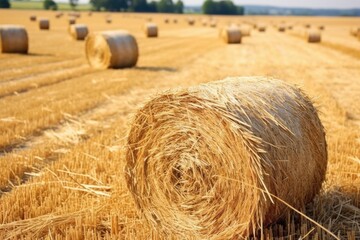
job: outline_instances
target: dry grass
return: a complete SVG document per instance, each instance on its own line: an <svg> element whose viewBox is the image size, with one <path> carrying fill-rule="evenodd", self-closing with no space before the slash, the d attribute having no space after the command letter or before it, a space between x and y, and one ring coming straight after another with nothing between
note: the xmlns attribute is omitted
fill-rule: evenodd
<svg viewBox="0 0 360 240"><path fill-rule="evenodd" d="M0 146L3 151L0 157L1 175L0 219L1 223L0 238L10 237L28 239L40 238L51 239L140 239L159 238L159 233L147 225L145 219L136 211L135 204L127 188L123 170L125 166L124 153L130 115L155 92L169 88L190 86L231 76L271 76L298 84L320 105L320 117L326 129L329 161L325 184L319 196L301 211L308 216L343 239L359 239L360 180L359 147L360 141L359 128L360 110L358 106L360 70L359 58L349 55L359 49L358 40L349 34L349 29L359 24L357 18L245 17L241 19L230 17L217 17L218 27L230 22L261 22L269 26L283 21L294 23L295 30L310 22L314 26L324 25L327 29L322 32L323 44L310 45L287 34L279 34L276 29L269 27L265 33L254 32L251 37L243 39L243 45L226 45L217 39L217 29L203 27L198 24L188 27L187 16L176 16L177 24L173 24L174 15L163 15L111 13L112 24L106 24L104 13L83 14L76 22L88 25L92 31L126 29L136 37L140 52L140 57L136 68L120 70L92 70L86 61L84 42L70 40L67 19L63 17L57 18L53 12L39 11L28 12L9 10L0 10L0 24L10 23L25 26L29 35L29 55L0 54ZM290 210L285 219L267 227L257 236L269 239L274 238L331 239L330 235L308 219ZM161 35L156 41L146 38L140 26L150 17L161 28ZM28 21L30 15L48 17L52 28L48 31L40 31L37 22ZM203 16L192 16L198 23ZM333 46L323 47L325 42L330 42ZM169 25L163 22L165 18L169 19Z"/></svg>

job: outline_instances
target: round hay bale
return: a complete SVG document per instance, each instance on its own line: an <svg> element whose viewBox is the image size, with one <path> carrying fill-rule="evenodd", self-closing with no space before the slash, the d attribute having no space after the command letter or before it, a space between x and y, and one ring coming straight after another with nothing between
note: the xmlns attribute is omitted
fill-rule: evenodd
<svg viewBox="0 0 360 240"><path fill-rule="evenodd" d="M216 28L217 26L217 22L214 20L212 20L209 25L211 28Z"/></svg>
<svg viewBox="0 0 360 240"><path fill-rule="evenodd" d="M309 99L302 91L283 82L264 78L230 78L225 80L167 93L156 97L139 110L135 117L128 136L125 173L127 184L137 206L152 227L164 235L174 235L181 239L246 239L261 227L272 223L286 216L290 210L276 198L281 199L297 209L301 209L318 194L325 176L327 165L327 150L324 130L316 110Z"/></svg>
<svg viewBox="0 0 360 240"><path fill-rule="evenodd" d="M88 29L87 25L83 24L72 24L74 25L70 25L70 35L74 38L72 39L79 40L84 40L88 34Z"/></svg>
<svg viewBox="0 0 360 240"><path fill-rule="evenodd" d="M168 18L165 18L164 21L164 23L168 24L170 21Z"/></svg>
<svg viewBox="0 0 360 240"><path fill-rule="evenodd" d="M320 30L325 30L325 26L323 25L321 25L317 28Z"/></svg>
<svg viewBox="0 0 360 240"><path fill-rule="evenodd" d="M351 27L350 33L351 35L356 37L356 36L360 35L360 27L353 27L352 29Z"/></svg>
<svg viewBox="0 0 360 240"><path fill-rule="evenodd" d="M178 23L178 20L177 19L173 19L173 23L176 24Z"/></svg>
<svg viewBox="0 0 360 240"><path fill-rule="evenodd" d="M93 13L92 11L89 11L88 14L89 17L91 17Z"/></svg>
<svg viewBox="0 0 360 240"><path fill-rule="evenodd" d="M250 26L246 25L243 25L241 26L240 27L241 36L243 37L246 37L251 35L251 30Z"/></svg>
<svg viewBox="0 0 360 240"><path fill-rule="evenodd" d="M63 13L61 12L57 13L56 13L55 17L57 18L61 18L63 15Z"/></svg>
<svg viewBox="0 0 360 240"><path fill-rule="evenodd" d="M70 17L68 20L68 24L71 25L76 24L76 18L74 17Z"/></svg>
<svg viewBox="0 0 360 240"><path fill-rule="evenodd" d="M129 33L125 31L107 31L90 34L86 39L86 44L85 42L87 60L92 67L100 69L113 68L123 68L132 67L136 65L138 58L138 45L136 39Z"/></svg>
<svg viewBox="0 0 360 240"><path fill-rule="evenodd" d="M112 23L112 19L109 17L106 18L106 23L111 24Z"/></svg>
<svg viewBox="0 0 360 240"><path fill-rule="evenodd" d="M36 21L37 18L36 15L31 15L30 17L30 21Z"/></svg>
<svg viewBox="0 0 360 240"><path fill-rule="evenodd" d="M196 25L195 24L195 19L193 18L188 18L188 20L187 21L190 26Z"/></svg>
<svg viewBox="0 0 360 240"><path fill-rule="evenodd" d="M0 52L3 53L20 53L27 54L28 52L28 46L29 44L27 31L26 31L25 27L17 25L0 25Z"/></svg>
<svg viewBox="0 0 360 240"><path fill-rule="evenodd" d="M223 28L221 36L225 43L232 44L237 44L241 43L242 34L239 28L235 27L231 26L233 27L227 27Z"/></svg>
<svg viewBox="0 0 360 240"><path fill-rule="evenodd" d="M304 27L306 28L310 28L312 26L309 24L305 24Z"/></svg>
<svg viewBox="0 0 360 240"><path fill-rule="evenodd" d="M257 27L258 31L261 32L265 32L266 30L266 25L264 24L258 24Z"/></svg>
<svg viewBox="0 0 360 240"><path fill-rule="evenodd" d="M144 27L145 33L146 36L150 38L151 37L158 37L158 26L154 23L146 23Z"/></svg>
<svg viewBox="0 0 360 240"><path fill-rule="evenodd" d="M287 28L288 30L292 30L293 28L293 26L292 25L288 25Z"/></svg>
<svg viewBox="0 0 360 240"><path fill-rule="evenodd" d="M50 23L49 19L45 18L40 18L39 21L39 26L40 30L49 30L50 28Z"/></svg>
<svg viewBox="0 0 360 240"><path fill-rule="evenodd" d="M202 25L205 27L206 25L207 27L208 21L207 19L203 19L202 21Z"/></svg>
<svg viewBox="0 0 360 240"><path fill-rule="evenodd" d="M278 31L281 32L285 32L286 30L286 26L284 25L279 25L278 27Z"/></svg>
<svg viewBox="0 0 360 240"><path fill-rule="evenodd" d="M315 30L310 30L307 35L307 39L309 43L317 43L321 42L321 33L319 31Z"/></svg>

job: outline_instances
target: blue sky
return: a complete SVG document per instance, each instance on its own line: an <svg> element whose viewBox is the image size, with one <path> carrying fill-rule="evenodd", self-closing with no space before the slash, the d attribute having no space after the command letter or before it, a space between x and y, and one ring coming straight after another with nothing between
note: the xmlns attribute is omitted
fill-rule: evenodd
<svg viewBox="0 0 360 240"><path fill-rule="evenodd" d="M360 0L274 0L270 1L262 0L234 0L234 2L238 4L259 5L270 5L274 6L293 7L298 7L319 8L360 8ZM201 5L205 0L183 0L186 5Z"/></svg>

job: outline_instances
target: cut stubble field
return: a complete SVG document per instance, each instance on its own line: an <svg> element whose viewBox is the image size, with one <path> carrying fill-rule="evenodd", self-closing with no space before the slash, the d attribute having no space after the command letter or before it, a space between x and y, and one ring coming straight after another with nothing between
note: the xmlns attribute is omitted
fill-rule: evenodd
<svg viewBox="0 0 360 240"><path fill-rule="evenodd" d="M280 79L299 86L310 96L319 110L321 120L325 128L329 162L325 181L318 197L304 209L298 209L318 224L294 212L275 224L265 227L259 238L270 239L333 239L329 233L319 227L323 226L341 239L360 239L360 104L360 41L350 35L349 30L359 22L357 18L263 17L216 17L219 28L229 23L263 22L268 26L265 33L253 29L250 37L243 38L241 44L227 45L218 38L218 29L199 25L203 16L196 16L196 25L188 26L185 15L111 13L113 23L109 24L105 21L106 13L82 14L76 22L87 24L90 32L123 29L132 33L138 41L140 56L136 68L96 70L89 66L86 59L84 42L71 39L67 29L67 16L55 18L55 12L14 10L0 10L0 24L18 24L26 26L29 36L29 55L0 54L0 239L150 239L160 238L159 232L150 228L138 210L126 185L124 169L125 165L126 139L135 111L153 96L168 89L192 86L232 76L261 76ZM310 44L298 37L305 23L325 26L320 44ZM159 28L159 38L147 38L141 28L150 16ZM31 22L28 17L33 14L50 18L50 31L39 31L37 22ZM283 22L294 25L294 30L281 33L271 25ZM165 17L172 19L177 18L179 23L164 24Z"/></svg>

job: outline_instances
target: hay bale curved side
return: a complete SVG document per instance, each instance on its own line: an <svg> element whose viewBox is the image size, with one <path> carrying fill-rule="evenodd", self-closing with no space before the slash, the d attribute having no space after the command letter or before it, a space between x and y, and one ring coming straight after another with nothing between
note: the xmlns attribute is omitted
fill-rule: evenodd
<svg viewBox="0 0 360 240"><path fill-rule="evenodd" d="M90 34L86 39L85 47L86 49L86 56L89 63L92 67L101 69L110 68L123 68L132 67L136 65L138 58L138 45L136 39L129 33L125 31L106 31Z"/></svg>
<svg viewBox="0 0 360 240"><path fill-rule="evenodd" d="M40 30L49 30L50 28L50 23L49 19L45 18L40 18L39 21L39 26Z"/></svg>
<svg viewBox="0 0 360 240"><path fill-rule="evenodd" d="M154 23L147 23L144 25L145 35L148 37L158 37L158 26Z"/></svg>
<svg viewBox="0 0 360 240"><path fill-rule="evenodd" d="M263 78L230 78L222 81L214 82L183 90L165 93L153 99L137 112L128 136L125 173L127 184L137 206L153 228L165 235L174 235L180 238L209 239L222 239L245 238L263 226L271 223L286 215L289 209L270 195L275 195L296 208L301 208L312 199L319 191L323 182L327 165L327 153L324 129L310 100L298 89L280 81Z"/></svg>
<svg viewBox="0 0 360 240"><path fill-rule="evenodd" d="M227 27L223 28L221 35L221 36L225 43L232 44L241 43L242 33L241 33L239 28L231 26L229 27Z"/></svg>
<svg viewBox="0 0 360 240"><path fill-rule="evenodd" d="M70 26L70 35L74 38L72 39L79 40L84 40L88 34L88 29L87 25L83 24L73 24L71 25Z"/></svg>
<svg viewBox="0 0 360 240"><path fill-rule="evenodd" d="M27 31L26 31L25 27L16 25L0 25L0 52L3 53L22 53L27 54L28 52L29 43Z"/></svg>
<svg viewBox="0 0 360 240"><path fill-rule="evenodd" d="M307 34L307 41L310 43L317 43L321 42L321 32L314 30L310 30Z"/></svg>

